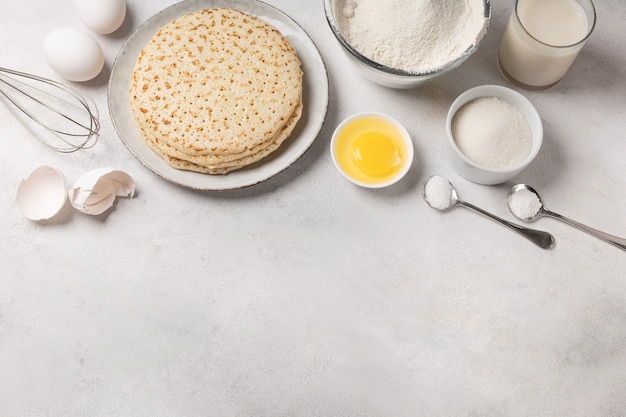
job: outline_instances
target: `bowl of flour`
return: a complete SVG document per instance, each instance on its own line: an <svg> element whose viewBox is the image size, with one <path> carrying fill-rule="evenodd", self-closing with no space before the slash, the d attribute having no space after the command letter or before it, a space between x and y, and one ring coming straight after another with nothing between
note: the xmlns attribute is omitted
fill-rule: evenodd
<svg viewBox="0 0 626 417"><path fill-rule="evenodd" d="M491 13L490 0L413 0L409 2L401 0L324 0L325 13L330 28L349 58L363 76L376 83L393 88L412 88L420 86L461 65L478 49L488 30Z"/></svg>

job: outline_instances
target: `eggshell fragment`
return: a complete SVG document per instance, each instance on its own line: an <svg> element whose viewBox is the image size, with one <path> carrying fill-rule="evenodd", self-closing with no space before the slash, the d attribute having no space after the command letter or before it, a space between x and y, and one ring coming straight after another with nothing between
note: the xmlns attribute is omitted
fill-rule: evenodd
<svg viewBox="0 0 626 417"><path fill-rule="evenodd" d="M103 213L112 206L117 196L126 197L130 197L134 196L135 186L134 180L125 172L104 167L96 169L86 173L77 180L72 188L68 191L70 202L73 207L84 213L92 215L98 215Z"/></svg>
<svg viewBox="0 0 626 417"><path fill-rule="evenodd" d="M103 51L99 43L89 33L70 27L61 27L50 32L43 41L43 50L45 58L49 66L58 74L69 81L83 82L94 78L100 73L104 66L104 56Z"/></svg>
<svg viewBox="0 0 626 417"><path fill-rule="evenodd" d="M27 218L37 221L50 219L60 212L65 204L67 197L64 177L62 173L54 168L49 166L41 166L30 173L29 176L21 181L18 187L15 200L18 208L22 214Z"/></svg>
<svg viewBox="0 0 626 417"><path fill-rule="evenodd" d="M126 12L126 5L125 0L75 0L74 3L78 14L84 25L94 32L100 34L108 34L113 32L121 26L124 20Z"/></svg>

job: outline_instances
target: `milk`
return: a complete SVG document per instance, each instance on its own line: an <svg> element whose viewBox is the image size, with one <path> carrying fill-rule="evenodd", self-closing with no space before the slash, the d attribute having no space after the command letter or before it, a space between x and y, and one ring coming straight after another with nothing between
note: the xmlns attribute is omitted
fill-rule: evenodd
<svg viewBox="0 0 626 417"><path fill-rule="evenodd" d="M515 10L512 14L501 43L499 53L499 65L505 77L528 88L547 88L558 82L570 67L583 45L585 40L593 26L595 17L592 4L590 10L585 10L577 0L518 0Z"/></svg>

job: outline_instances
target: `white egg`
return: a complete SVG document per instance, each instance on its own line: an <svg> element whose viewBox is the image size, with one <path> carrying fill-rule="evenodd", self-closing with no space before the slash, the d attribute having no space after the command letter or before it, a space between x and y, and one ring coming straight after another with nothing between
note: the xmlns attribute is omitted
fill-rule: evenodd
<svg viewBox="0 0 626 417"><path fill-rule="evenodd" d="M33 171L29 176L21 181L18 187L15 200L18 208L23 215L27 218L37 221L50 219L58 213L64 206L67 198L64 176L61 172L50 166L41 166Z"/></svg>
<svg viewBox="0 0 626 417"><path fill-rule="evenodd" d="M92 36L85 32L71 27L63 27L52 31L45 38L43 44L43 50L46 60L51 68L62 77L68 80L80 82L89 80L95 78L101 71L104 65L104 56L102 48L99 44Z"/></svg>
<svg viewBox="0 0 626 417"><path fill-rule="evenodd" d="M108 34L113 32L121 26L124 20L126 12L126 5L125 0L75 0L74 2L79 16L84 25L95 33L102 34Z"/></svg>

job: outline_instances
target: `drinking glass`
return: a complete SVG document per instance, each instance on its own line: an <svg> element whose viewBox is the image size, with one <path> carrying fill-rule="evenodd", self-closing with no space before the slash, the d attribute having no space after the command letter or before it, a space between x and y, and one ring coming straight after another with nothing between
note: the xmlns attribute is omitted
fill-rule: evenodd
<svg viewBox="0 0 626 417"><path fill-rule="evenodd" d="M498 62L501 73L510 83L529 90L540 90L549 88L558 83L568 70L595 27L596 17L594 5L591 0L516 0L515 6L510 18L499 48Z"/></svg>

